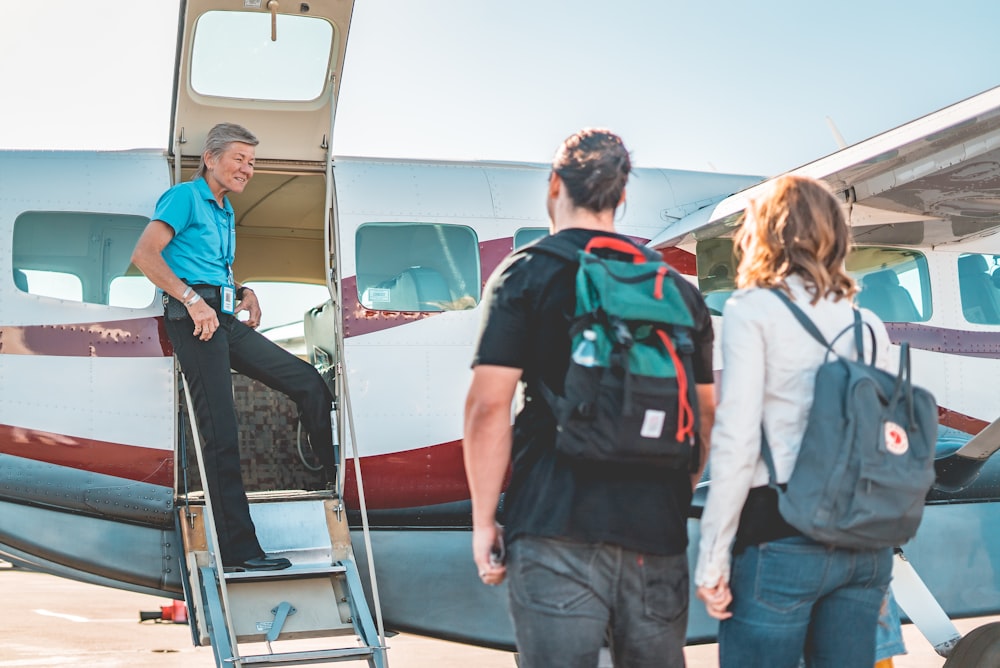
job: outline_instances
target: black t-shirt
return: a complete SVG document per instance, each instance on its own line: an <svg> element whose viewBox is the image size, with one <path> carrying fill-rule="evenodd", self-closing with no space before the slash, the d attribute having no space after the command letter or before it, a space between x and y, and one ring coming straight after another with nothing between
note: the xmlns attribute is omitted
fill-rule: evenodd
<svg viewBox="0 0 1000 668"><path fill-rule="evenodd" d="M561 393L570 353L569 323L575 307L575 277L577 266L544 253L528 252L507 257L489 280L483 302L483 322L473 365L495 365L523 369L522 386L525 397L524 406L516 416L513 439L513 474L505 495L502 516L508 542L523 534L565 538L590 543L609 543L640 552L667 555L679 554L687 548L686 516L691 500L690 476L687 471L581 462L567 458L554 450L555 423L550 409L537 388L540 378L557 393ZM712 328L710 315L698 290L686 280L679 280L679 288L694 317L694 374L696 383L712 383ZM583 229L567 229L557 234L582 248L597 235L627 237Z"/></svg>

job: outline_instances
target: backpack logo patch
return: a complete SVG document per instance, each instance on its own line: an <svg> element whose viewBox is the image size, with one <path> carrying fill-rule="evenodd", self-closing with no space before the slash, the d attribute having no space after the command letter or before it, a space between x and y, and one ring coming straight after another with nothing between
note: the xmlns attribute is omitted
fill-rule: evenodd
<svg viewBox="0 0 1000 668"><path fill-rule="evenodd" d="M887 452L896 455L903 455L909 450L909 440L905 429L897 423L887 420L884 424L884 435Z"/></svg>
<svg viewBox="0 0 1000 668"><path fill-rule="evenodd" d="M646 409L640 432L640 436L644 438L658 438L662 435L666 417L665 411L652 409Z"/></svg>

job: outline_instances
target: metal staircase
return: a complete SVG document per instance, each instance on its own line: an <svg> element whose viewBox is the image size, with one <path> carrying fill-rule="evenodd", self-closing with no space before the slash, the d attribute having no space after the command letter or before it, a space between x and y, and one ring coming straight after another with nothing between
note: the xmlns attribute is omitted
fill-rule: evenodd
<svg viewBox="0 0 1000 668"><path fill-rule="evenodd" d="M259 541L268 554L286 557L293 563L289 569L274 571L225 572L221 564L210 495L206 485L204 492L187 494L178 512L186 562L185 592L189 605L196 644L211 644L217 668L248 666L294 666L365 660L371 668L386 668L387 661L384 637L373 621L355 559L344 505L336 491L251 493L248 498ZM201 478L206 479L200 438L190 401L188 409ZM187 381L183 379L185 393L188 397Z"/></svg>

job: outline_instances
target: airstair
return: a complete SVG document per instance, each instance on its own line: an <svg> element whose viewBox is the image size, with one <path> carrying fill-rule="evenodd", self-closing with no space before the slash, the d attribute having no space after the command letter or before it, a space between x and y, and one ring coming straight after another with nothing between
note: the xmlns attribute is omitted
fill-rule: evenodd
<svg viewBox="0 0 1000 668"><path fill-rule="evenodd" d="M178 515L186 562L185 594L192 612L191 622L196 644L211 644L217 668L252 666L293 666L365 661L370 668L386 668L387 662L384 635L374 622L354 556L346 511L338 490L249 493L250 506L259 541L267 554L290 559L292 567L277 571L228 572L222 567L211 499L206 486L203 492L186 494L186 503L179 504ZM201 480L207 480L201 442L190 401L188 411ZM183 380L185 396L189 396L186 379ZM373 587L377 611L377 586Z"/></svg>

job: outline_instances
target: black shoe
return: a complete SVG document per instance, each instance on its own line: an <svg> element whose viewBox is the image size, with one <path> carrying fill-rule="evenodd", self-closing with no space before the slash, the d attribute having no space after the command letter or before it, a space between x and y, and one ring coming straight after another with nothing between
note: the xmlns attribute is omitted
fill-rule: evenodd
<svg viewBox="0 0 1000 668"><path fill-rule="evenodd" d="M248 559L242 563L224 566L224 572L271 571L281 570L291 567L291 562L287 558L279 557L269 557L265 555L258 557Z"/></svg>

